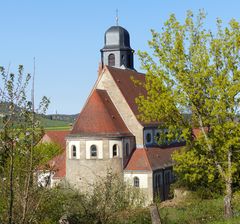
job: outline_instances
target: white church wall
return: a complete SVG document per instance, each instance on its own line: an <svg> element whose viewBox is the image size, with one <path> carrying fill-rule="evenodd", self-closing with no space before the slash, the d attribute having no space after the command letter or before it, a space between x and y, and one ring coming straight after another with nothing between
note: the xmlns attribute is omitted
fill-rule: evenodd
<svg viewBox="0 0 240 224"><path fill-rule="evenodd" d="M142 188L148 188L148 174L134 173L124 173L124 180L129 183L129 184L133 186L134 181L134 177L138 177L139 179L139 187Z"/></svg>

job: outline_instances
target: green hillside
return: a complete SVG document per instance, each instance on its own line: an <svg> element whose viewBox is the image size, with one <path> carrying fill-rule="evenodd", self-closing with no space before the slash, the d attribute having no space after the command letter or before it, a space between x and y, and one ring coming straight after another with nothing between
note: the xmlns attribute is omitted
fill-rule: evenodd
<svg viewBox="0 0 240 224"><path fill-rule="evenodd" d="M78 114L70 115L60 115L62 114L47 115L37 114L36 117L39 121L40 119L41 124L45 129L50 130L66 130L70 129L74 122ZM3 117L5 117L8 113L8 107L9 105L10 104L1 102L0 105L0 128L2 127L3 123ZM16 115L20 109L21 108L16 107Z"/></svg>

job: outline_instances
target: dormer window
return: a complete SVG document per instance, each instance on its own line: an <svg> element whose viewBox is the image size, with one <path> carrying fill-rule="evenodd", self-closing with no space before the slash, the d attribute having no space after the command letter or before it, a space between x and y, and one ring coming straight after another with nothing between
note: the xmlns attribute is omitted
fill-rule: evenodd
<svg viewBox="0 0 240 224"><path fill-rule="evenodd" d="M115 55L114 54L110 54L108 57L108 65L111 66L115 66Z"/></svg>
<svg viewBox="0 0 240 224"><path fill-rule="evenodd" d="M97 146L95 145L91 145L90 150L91 159L92 158L96 158L97 156Z"/></svg>

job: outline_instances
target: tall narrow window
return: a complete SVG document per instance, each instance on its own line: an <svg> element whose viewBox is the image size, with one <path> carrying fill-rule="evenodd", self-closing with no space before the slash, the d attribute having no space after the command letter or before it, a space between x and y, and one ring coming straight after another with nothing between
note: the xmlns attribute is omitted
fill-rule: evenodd
<svg viewBox="0 0 240 224"><path fill-rule="evenodd" d="M96 158L97 156L97 146L95 145L91 145L90 150L90 154L92 158Z"/></svg>
<svg viewBox="0 0 240 224"><path fill-rule="evenodd" d="M115 55L114 54L110 54L108 57L108 65L111 66L115 66Z"/></svg>
<svg viewBox="0 0 240 224"><path fill-rule="evenodd" d="M134 177L134 187L139 187L139 178L138 177Z"/></svg>
<svg viewBox="0 0 240 224"><path fill-rule="evenodd" d="M113 156L113 157L117 157L118 155L118 145L116 144L114 144L112 149L113 151L112 150Z"/></svg>
<svg viewBox="0 0 240 224"><path fill-rule="evenodd" d="M152 135L149 133L147 133L146 138L147 143L151 143L152 141Z"/></svg>
<svg viewBox="0 0 240 224"><path fill-rule="evenodd" d="M77 154L76 150L76 146L74 144L72 147L72 158L76 158L76 154Z"/></svg>
<svg viewBox="0 0 240 224"><path fill-rule="evenodd" d="M129 156L130 152L129 147L129 143L127 142L125 146L126 146L126 156Z"/></svg>

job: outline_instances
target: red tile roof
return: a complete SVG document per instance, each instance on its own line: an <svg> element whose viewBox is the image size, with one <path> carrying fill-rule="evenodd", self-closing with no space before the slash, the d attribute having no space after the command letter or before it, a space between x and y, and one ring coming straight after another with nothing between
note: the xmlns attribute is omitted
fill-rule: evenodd
<svg viewBox="0 0 240 224"><path fill-rule="evenodd" d="M41 141L42 142L50 142L58 144L62 148L62 152L49 161L48 164L53 172L54 170L55 172L53 178L61 178L65 177L66 173L66 143L65 138L69 133L71 131L46 131L46 132Z"/></svg>
<svg viewBox="0 0 240 224"><path fill-rule="evenodd" d="M133 153L126 167L125 166L125 170L129 170L148 171L160 169L172 166L173 162L171 156L173 152L182 148L180 145L179 147L159 148L137 148Z"/></svg>
<svg viewBox="0 0 240 224"><path fill-rule="evenodd" d="M57 144L59 144L62 149L65 149L66 144L65 137L71 132L68 130L59 130L55 131L57 130L54 130L50 131L46 131L45 134L42 139L43 143L45 141L53 142ZM48 138L49 140L46 139ZM44 140L45 139L47 140Z"/></svg>
<svg viewBox="0 0 240 224"><path fill-rule="evenodd" d="M83 109L79 115L76 122L73 127L72 131L70 133L71 135L92 136L90 135L99 136L103 135L106 136L130 136L132 135L126 126L107 93L105 90L94 89Z"/></svg>
<svg viewBox="0 0 240 224"><path fill-rule="evenodd" d="M66 151L65 149L62 153L56 156L51 160L48 163L49 165L55 173L53 177L54 178L62 178L66 176Z"/></svg>
<svg viewBox="0 0 240 224"><path fill-rule="evenodd" d="M126 100L132 111L135 115L136 116L139 114L138 107L135 101L136 98L140 95L145 95L145 97L147 93L143 85L145 84L145 76L143 73L139 73L134 70L126 69L121 69L113 67L107 66L106 67L108 71L109 71L120 90L122 94ZM137 81L137 82L142 84L138 85L133 82L133 80ZM139 121L142 123L144 122Z"/></svg>

